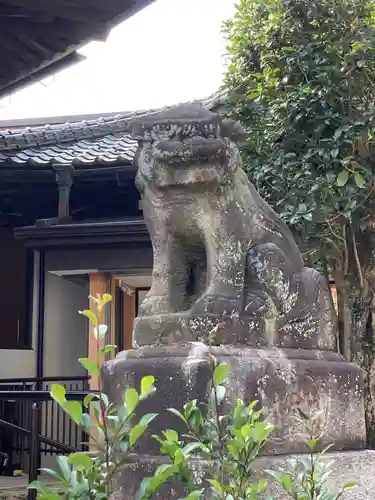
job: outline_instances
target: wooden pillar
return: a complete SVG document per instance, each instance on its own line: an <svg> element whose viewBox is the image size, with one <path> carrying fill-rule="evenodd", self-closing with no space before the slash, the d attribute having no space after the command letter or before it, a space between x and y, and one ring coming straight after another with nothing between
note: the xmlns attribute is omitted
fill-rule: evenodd
<svg viewBox="0 0 375 500"><path fill-rule="evenodd" d="M115 334L116 324L116 292L117 280L114 278L111 279L110 288L110 293L112 297L112 301L110 307L110 324L108 325L109 331L109 342L112 346L116 344Z"/></svg>
<svg viewBox="0 0 375 500"><path fill-rule="evenodd" d="M64 218L69 217L70 213L69 204L71 187L72 189L74 168L71 164L54 164L53 167L56 173L56 180L58 188L58 218Z"/></svg>
<svg viewBox="0 0 375 500"><path fill-rule="evenodd" d="M102 295L109 292L107 289L108 284L108 280L107 276L103 273L93 273L89 275L89 286L90 296L95 297L99 294ZM101 340L97 340L94 335L93 326L90 321L89 329L88 346L88 355L89 359L95 360L101 363L104 361L104 358L98 358L98 352L99 348L104 346L107 342L106 339ZM92 377L90 381L90 389L98 389L98 377ZM106 323L106 319L104 316L102 319L103 323ZM92 308L94 304L93 304L91 300L90 307Z"/></svg>
<svg viewBox="0 0 375 500"><path fill-rule="evenodd" d="M105 273L93 273L89 275L90 286L89 284L90 295L95 297L99 294L110 293L112 296L112 303L106 308L106 313L100 320L108 326L108 333L106 339L99 341L95 338L92 325L89 326L88 357L93 360L97 360L97 355L98 349L106 344L116 344L116 329L120 329L120 325L116 325L116 302L115 298L116 292L116 286L121 285L115 278L109 279ZM132 348L132 339L133 325L136 314L136 290L127 285L123 293L123 298L122 305L123 309L122 314L122 322L123 348L127 350ZM92 389L98 389L98 380L92 379L90 385ZM103 362L104 358L97 361ZM92 307L93 303L89 305Z"/></svg>

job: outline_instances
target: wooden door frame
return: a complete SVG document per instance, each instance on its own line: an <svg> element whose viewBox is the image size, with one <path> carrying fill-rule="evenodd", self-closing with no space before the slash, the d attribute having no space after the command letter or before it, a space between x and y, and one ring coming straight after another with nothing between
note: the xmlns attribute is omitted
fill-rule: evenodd
<svg viewBox="0 0 375 500"><path fill-rule="evenodd" d="M100 348L106 344L116 345L116 320L119 316L122 321L121 329L123 336L119 347L125 350L132 349L133 345L132 332L135 318L138 312L139 302L138 292L149 290L149 287L142 287L136 288L126 285L126 290L121 287L120 280L107 273L89 273L89 284L90 296L94 297L98 294L111 293L112 299L110 306L106 310L103 320L108 326L108 332L105 339L98 343L93 333L93 327L90 323L89 329L88 348L88 357L96 360L98 344ZM91 388L97 388L98 384L98 380L91 380ZM116 299L117 292L121 288L122 298L120 302ZM118 307L123 307L123 312L118 316L116 309Z"/></svg>
<svg viewBox="0 0 375 500"><path fill-rule="evenodd" d="M108 276L104 273L89 273L89 296L95 298L99 294L101 296L106 293L111 293L108 289ZM88 346L88 358L92 360L97 360L97 355L98 349L108 343L108 338L111 334L110 330L104 340L96 340L94 333L94 326L90 321L89 325ZM99 378L93 376L90 380L90 389L98 389L99 383ZM108 324L108 309L105 310L105 317L102 321ZM94 306L91 299L90 301L90 308ZM104 361L104 355L102 359L98 360L100 362Z"/></svg>

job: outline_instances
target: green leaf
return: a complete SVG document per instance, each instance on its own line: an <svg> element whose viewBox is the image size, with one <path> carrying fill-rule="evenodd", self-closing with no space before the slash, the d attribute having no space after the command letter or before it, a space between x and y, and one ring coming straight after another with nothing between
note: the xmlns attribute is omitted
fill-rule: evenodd
<svg viewBox="0 0 375 500"><path fill-rule="evenodd" d="M185 418L188 419L191 413L196 409L197 405L197 400L195 399L196 400L192 400L185 404L184 407Z"/></svg>
<svg viewBox="0 0 375 500"><path fill-rule="evenodd" d="M179 437L177 432L175 430L171 429L168 429L162 432L162 433L168 441L177 442L179 441Z"/></svg>
<svg viewBox="0 0 375 500"><path fill-rule="evenodd" d="M339 148L335 148L331 150L330 153L332 158L336 158L339 152Z"/></svg>
<svg viewBox="0 0 375 500"><path fill-rule="evenodd" d="M191 442L193 443L189 443L182 448L182 451L185 456L187 456L191 454L194 451L202 448L202 444L198 442Z"/></svg>
<svg viewBox="0 0 375 500"><path fill-rule="evenodd" d="M174 408L168 408L167 411L175 415L179 418L184 422L187 423L187 422L184 416L181 412Z"/></svg>
<svg viewBox="0 0 375 500"><path fill-rule="evenodd" d="M175 465L180 466L185 463L186 459L181 449L182 448L176 447L173 458L173 461Z"/></svg>
<svg viewBox="0 0 375 500"><path fill-rule="evenodd" d="M99 368L96 362L96 361L91 360L88 358L79 358L79 361L82 366L88 371L90 375L95 376L99 376Z"/></svg>
<svg viewBox="0 0 375 500"><path fill-rule="evenodd" d="M133 413L133 412L137 406L139 401L139 396L137 391L133 388L130 388L126 390L125 395L125 401L129 414Z"/></svg>
<svg viewBox="0 0 375 500"><path fill-rule="evenodd" d="M201 499L202 495L204 490L202 489L198 490L196 490L189 493L190 494L183 499L185 500L197 500Z"/></svg>
<svg viewBox="0 0 375 500"><path fill-rule="evenodd" d="M209 482L213 488L217 493L222 494L224 491L222 486L217 480L213 479L207 479L207 482Z"/></svg>
<svg viewBox="0 0 375 500"><path fill-rule="evenodd" d="M287 473L283 471L271 470L264 471L274 478L283 488L286 491L294 498L296 498L297 497L293 496L294 490L293 477L291 473Z"/></svg>
<svg viewBox="0 0 375 500"><path fill-rule="evenodd" d="M167 475L169 477L174 474L176 469L175 468L173 465L169 464L165 464L158 466L155 472L155 476L158 477Z"/></svg>
<svg viewBox="0 0 375 500"><path fill-rule="evenodd" d="M349 171L346 169L340 172L340 173L337 177L337 184L340 188L341 187L345 186L348 181L349 177Z"/></svg>
<svg viewBox="0 0 375 500"><path fill-rule="evenodd" d="M101 348L100 351L103 354L105 354L113 352L116 350L117 346L115 345L108 344Z"/></svg>
<svg viewBox="0 0 375 500"><path fill-rule="evenodd" d="M64 407L64 406L66 402L66 391L65 387L59 384L52 384L50 393L52 398L60 405L58 406Z"/></svg>
<svg viewBox="0 0 375 500"><path fill-rule="evenodd" d="M153 376L146 376L142 378L141 383L141 398L143 399L147 397L153 390L154 389L155 377Z"/></svg>
<svg viewBox="0 0 375 500"><path fill-rule="evenodd" d="M83 428L87 431L89 431L92 427L93 423L92 425L91 417L89 413L83 413L81 419L81 424Z"/></svg>
<svg viewBox="0 0 375 500"><path fill-rule="evenodd" d="M144 477L141 482L138 490L136 493L135 500L142 500L150 498L154 494L156 487L153 487L152 482L154 478L152 477Z"/></svg>
<svg viewBox="0 0 375 500"><path fill-rule="evenodd" d="M110 404L109 401L108 395L106 393L102 392L101 392L99 396L100 401L104 404L105 408L108 408Z"/></svg>
<svg viewBox="0 0 375 500"><path fill-rule="evenodd" d="M335 140L339 139L342 134L343 130L344 129L340 128L338 130L337 128L334 134L334 139L337 139Z"/></svg>
<svg viewBox="0 0 375 500"><path fill-rule="evenodd" d="M80 452L79 452L71 454L68 458L68 463L73 466L78 470L82 470L84 471L89 470L91 469L93 465L93 461L91 457L86 453Z"/></svg>
<svg viewBox="0 0 375 500"><path fill-rule="evenodd" d="M129 442L128 436L125 436L119 444L119 451L123 453L127 453L129 450L130 445Z"/></svg>
<svg viewBox="0 0 375 500"><path fill-rule="evenodd" d="M365 180L362 175L358 172L356 172L354 176L355 184L356 182L357 187L362 188L365 186Z"/></svg>
<svg viewBox="0 0 375 500"><path fill-rule="evenodd" d="M49 468L41 468L40 471L43 475L47 475L52 477L59 482L65 482L65 481L64 477L54 470Z"/></svg>
<svg viewBox="0 0 375 500"><path fill-rule="evenodd" d="M310 451L314 451L316 448L319 442L319 440L315 439L312 439L308 440L307 444L310 450Z"/></svg>
<svg viewBox="0 0 375 500"><path fill-rule="evenodd" d="M38 496L38 500L61 500L61 496L58 494L53 492L45 493L39 492Z"/></svg>
<svg viewBox="0 0 375 500"><path fill-rule="evenodd" d="M267 487L267 481L265 479L261 478L258 482L256 486L256 489L257 493L261 493L265 491Z"/></svg>
<svg viewBox="0 0 375 500"><path fill-rule="evenodd" d="M26 487L29 489L34 489L38 491L38 495L37 496L38 500L61 500L61 496L57 493L51 491L45 484L40 481L37 480L32 482Z"/></svg>
<svg viewBox="0 0 375 500"><path fill-rule="evenodd" d="M146 427L159 415L155 413L150 413L142 416L139 422L142 425Z"/></svg>
<svg viewBox="0 0 375 500"><path fill-rule="evenodd" d="M343 489L347 489L352 488L358 486L358 483L356 482L348 482L344 484Z"/></svg>
<svg viewBox="0 0 375 500"><path fill-rule="evenodd" d="M238 441L234 440L227 444L227 449L230 455L236 460L238 460L240 451L241 450L237 449L241 447L241 443Z"/></svg>
<svg viewBox="0 0 375 500"><path fill-rule="evenodd" d="M169 478L173 476L176 472L176 466L167 464L169 465L162 465L157 468L153 477L144 478L141 483L140 487L136 495L136 500L143 500L147 499L152 498L154 494L158 491L161 486L167 482Z"/></svg>
<svg viewBox="0 0 375 500"><path fill-rule="evenodd" d="M70 467L68 463L68 457L63 455L61 455L56 457L58 464L62 474L62 476L68 483L70 479L70 471L71 471Z"/></svg>
<svg viewBox="0 0 375 500"><path fill-rule="evenodd" d="M104 324L100 324L100 325L94 327L93 331L94 333L94 337L99 340L103 340L105 337L108 330L108 326Z"/></svg>
<svg viewBox="0 0 375 500"><path fill-rule="evenodd" d="M80 402L78 401L67 401L64 406L64 410L73 420L76 424L80 424L81 423L82 411L82 406Z"/></svg>
<svg viewBox="0 0 375 500"><path fill-rule="evenodd" d="M230 370L230 368L229 364L225 363L220 363L214 370L213 377L214 385L217 386L221 384L226 378L227 377Z"/></svg>
<svg viewBox="0 0 375 500"><path fill-rule="evenodd" d="M110 302L112 299L112 295L107 293L104 293L102 297L102 304L103 306Z"/></svg>
<svg viewBox="0 0 375 500"><path fill-rule="evenodd" d="M83 401L83 405L87 408L93 399L100 399L99 395L94 393L91 393L86 395Z"/></svg>
<svg viewBox="0 0 375 500"><path fill-rule="evenodd" d="M29 489L35 489L41 492L46 493L51 493L51 491L43 482L36 480L34 481L33 481L26 487Z"/></svg>
<svg viewBox="0 0 375 500"><path fill-rule="evenodd" d="M249 423L247 423L241 427L241 433L243 437L251 437L253 433L254 429ZM255 438L254 440L257 441L259 440Z"/></svg>
<svg viewBox="0 0 375 500"><path fill-rule="evenodd" d="M78 313L88 318L91 323L95 326L99 325L98 324L98 320L94 312L88 309L80 311Z"/></svg>
<svg viewBox="0 0 375 500"><path fill-rule="evenodd" d="M140 423L137 423L131 430L129 436L129 442L131 448L144 433L147 428L147 426Z"/></svg>

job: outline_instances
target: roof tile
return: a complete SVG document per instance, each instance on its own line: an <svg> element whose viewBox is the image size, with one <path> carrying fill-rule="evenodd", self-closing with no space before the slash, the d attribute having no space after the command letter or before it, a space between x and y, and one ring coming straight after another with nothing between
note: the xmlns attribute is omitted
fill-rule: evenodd
<svg viewBox="0 0 375 500"><path fill-rule="evenodd" d="M129 135L131 122L136 117L150 113L154 114L155 110L119 114L115 116L103 117L86 121L68 123L56 125L47 125L35 127L27 127L23 129L0 130L0 166L22 165L26 166L31 165L43 166L49 168L54 163L68 163L78 166L85 166L97 164L103 165L124 164L132 164L137 147L137 143ZM201 102L203 106L213 109L221 98L219 95L216 99L212 98Z"/></svg>

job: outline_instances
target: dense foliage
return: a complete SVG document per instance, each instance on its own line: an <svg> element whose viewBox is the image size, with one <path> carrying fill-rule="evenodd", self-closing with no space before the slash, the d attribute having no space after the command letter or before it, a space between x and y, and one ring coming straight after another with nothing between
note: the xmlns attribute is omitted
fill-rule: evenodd
<svg viewBox="0 0 375 500"><path fill-rule="evenodd" d="M248 131L248 140L243 150L249 174L265 197L291 225L304 232L304 236L315 238L319 235L332 254L332 236L337 224L346 223L362 229L373 220L365 216L363 209L373 188L373 147L375 128L375 41L372 34L375 23L375 7L373 2L366 0L271 0L266 2L254 0L241 0L233 21L227 24L230 62L225 82L228 90L228 103L231 113L245 125Z"/></svg>
<svg viewBox="0 0 375 500"><path fill-rule="evenodd" d="M375 406L372 401L374 392L375 260L375 192L374 188L375 156L375 3L371 0L240 0L235 16L225 27L228 43L228 67L225 78L228 114L242 123L249 133L242 150L245 166L250 177L262 195L293 229L307 261L320 266L336 283L338 295L338 312L341 352L349 359L356 359L367 371L367 415L369 427L375 428Z"/></svg>

